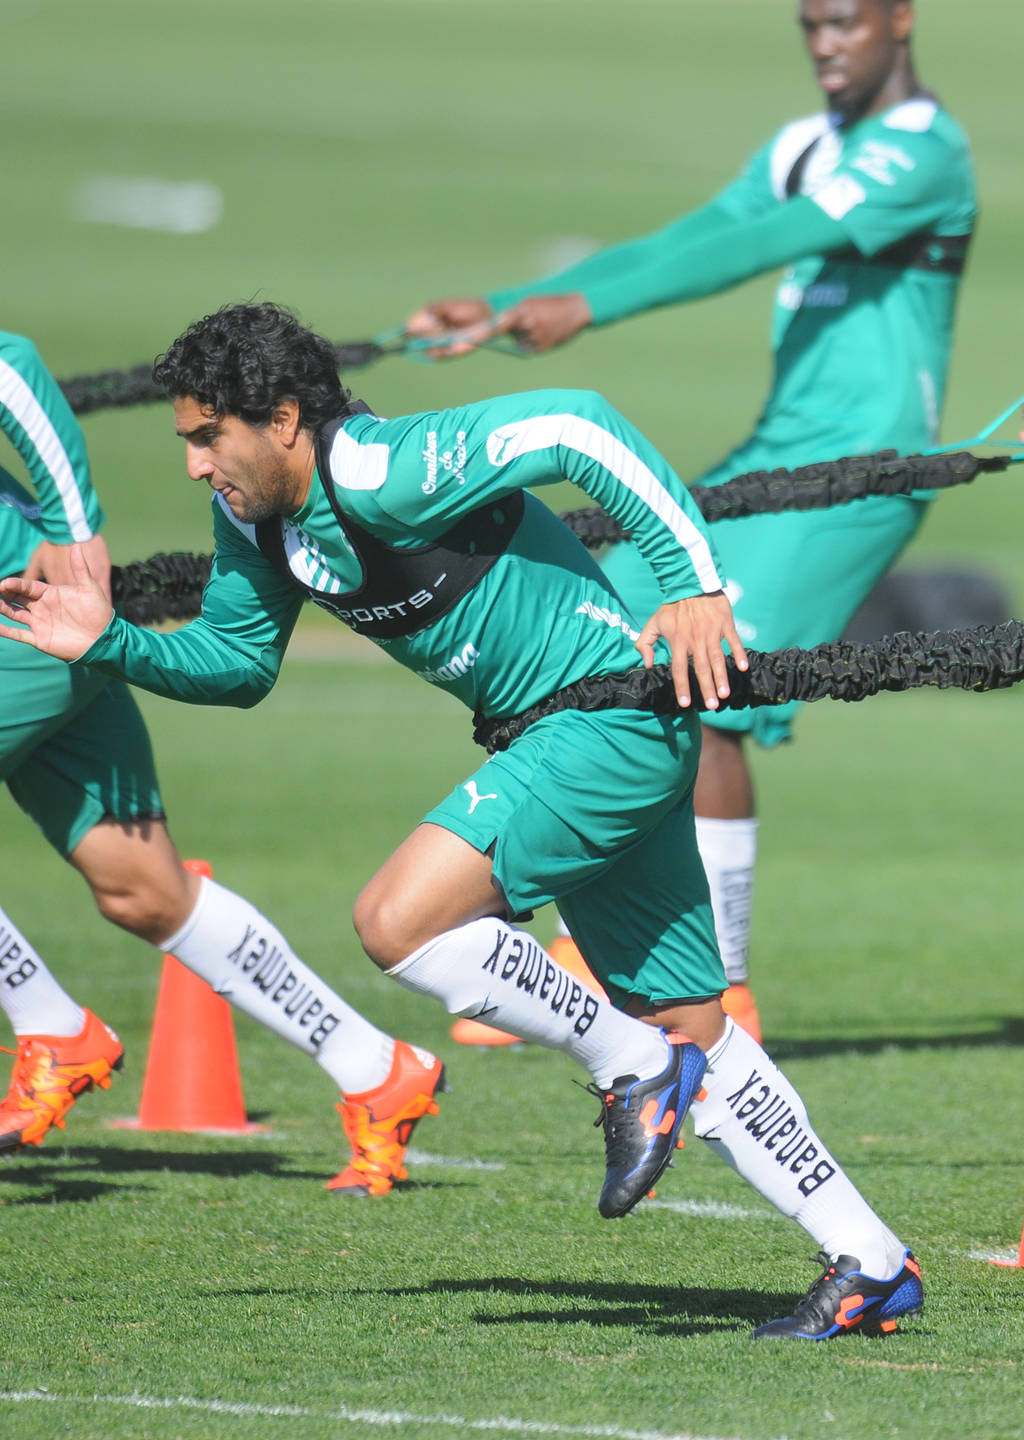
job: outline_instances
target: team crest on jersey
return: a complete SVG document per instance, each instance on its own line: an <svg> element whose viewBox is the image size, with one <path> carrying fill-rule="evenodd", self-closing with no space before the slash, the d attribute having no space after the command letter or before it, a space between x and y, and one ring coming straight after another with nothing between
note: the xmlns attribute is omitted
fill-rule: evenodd
<svg viewBox="0 0 1024 1440"><path fill-rule="evenodd" d="M426 477L421 486L422 493L429 495L435 493L438 481L439 471L449 472L460 485L465 484L466 479L464 471L467 460L466 432L460 429L456 435L454 448L439 451L437 431L428 431L422 456L426 469Z"/></svg>
<svg viewBox="0 0 1024 1440"><path fill-rule="evenodd" d="M878 183L888 186L894 186L900 177L893 171L911 172L916 168L914 160L896 145L876 140L868 140L851 164L851 168L859 171Z"/></svg>

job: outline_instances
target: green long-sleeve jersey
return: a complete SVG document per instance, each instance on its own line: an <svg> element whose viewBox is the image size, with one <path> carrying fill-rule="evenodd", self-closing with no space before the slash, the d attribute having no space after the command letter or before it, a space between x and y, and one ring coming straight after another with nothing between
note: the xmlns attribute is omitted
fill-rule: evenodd
<svg viewBox="0 0 1024 1440"><path fill-rule="evenodd" d="M0 331L0 427L24 462L35 491L35 497L4 470L0 470L0 575L20 574L42 539L61 544L86 541L100 529L105 518L91 484L89 464L83 434L64 396L31 341L19 335Z"/></svg>
<svg viewBox="0 0 1024 1440"><path fill-rule="evenodd" d="M365 575L324 486L343 516L388 545L402 548L435 542L459 520L484 506L498 507L520 491L568 479L581 487L633 534L670 602L723 588L706 526L678 476L641 434L597 394L548 389L392 420L361 413L347 419L332 439L327 475L315 474L306 501L294 516L280 519L284 554L295 581L336 600L352 593L355 608ZM377 642L401 663L486 716L514 714L555 690L582 677L636 666L636 617L630 616L583 547L541 500L527 494L522 519L497 561L456 605L422 630ZM239 520L214 497L215 555L200 618L175 634L150 634L116 617L80 660L159 694L196 703L255 704L273 685L303 597L287 574L260 548L256 527ZM373 636L373 614L366 611L367 633Z"/></svg>
<svg viewBox="0 0 1024 1440"><path fill-rule="evenodd" d="M972 160L963 131L932 97L920 96L851 124L828 112L789 123L752 157L744 172L705 206L648 235L606 249L542 281L493 292L488 298L498 311L531 294L583 293L597 325L719 292L764 271L787 266L776 295L772 332L775 365L772 388L747 447L749 465L794 465L887 447L916 452L935 442L945 388L959 281L977 210ZM727 463L703 481L724 479L738 470Z"/></svg>

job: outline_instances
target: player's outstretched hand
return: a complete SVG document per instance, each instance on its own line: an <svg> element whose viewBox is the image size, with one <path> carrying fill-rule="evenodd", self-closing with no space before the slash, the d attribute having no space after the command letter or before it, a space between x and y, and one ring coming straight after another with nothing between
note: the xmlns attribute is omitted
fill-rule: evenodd
<svg viewBox="0 0 1024 1440"><path fill-rule="evenodd" d="M593 318L588 302L580 292L562 295L540 295L528 297L502 312L494 321L492 334L511 334L524 349L532 353L541 353L565 343L590 324Z"/></svg>
<svg viewBox="0 0 1024 1440"><path fill-rule="evenodd" d="M85 653L106 628L114 612L101 584L91 573L81 545L72 546L69 560L71 583L66 585L48 585L40 581L15 576L0 581L0 614L18 624L0 624L0 635L22 642L62 660L73 661Z"/></svg>
<svg viewBox="0 0 1024 1440"><path fill-rule="evenodd" d="M405 322L405 332L415 338L425 339L445 337L449 343L427 352L434 359L456 358L470 353L481 341L489 338L494 332L494 318L491 306L486 300L475 298L450 298L430 304L414 312Z"/></svg>
<svg viewBox="0 0 1024 1440"><path fill-rule="evenodd" d="M670 648L673 679L680 708L688 708L691 702L689 667L691 660L703 699L703 708L714 710L730 695L723 644L727 644L740 671L749 668L746 654L735 628L731 606L723 591L718 591L663 605L645 624L635 644L647 669L651 668L655 659L655 644L659 638L664 639Z"/></svg>

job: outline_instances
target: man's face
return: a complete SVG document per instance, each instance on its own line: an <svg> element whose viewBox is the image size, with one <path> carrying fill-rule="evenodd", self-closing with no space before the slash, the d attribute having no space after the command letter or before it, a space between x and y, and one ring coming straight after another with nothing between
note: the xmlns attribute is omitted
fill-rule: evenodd
<svg viewBox="0 0 1024 1440"><path fill-rule="evenodd" d="M236 416L217 414L191 397L174 399L175 426L177 432L186 442L186 469L191 479L206 482L221 495L235 516L247 523L257 523L276 514L294 513L297 508L294 476L288 464L289 454L280 446L274 426L254 427Z"/></svg>
<svg viewBox="0 0 1024 1440"><path fill-rule="evenodd" d="M888 101L882 94L904 52L903 42L909 35L912 24L912 6L900 0L891 5L885 0L801 0L799 19L806 45L814 63L818 82L825 94L828 107L854 119L885 107Z"/></svg>

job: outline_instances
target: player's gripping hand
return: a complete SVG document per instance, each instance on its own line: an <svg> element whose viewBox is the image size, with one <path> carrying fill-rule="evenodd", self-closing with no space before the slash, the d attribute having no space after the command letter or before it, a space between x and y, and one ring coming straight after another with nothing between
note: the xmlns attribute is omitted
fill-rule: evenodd
<svg viewBox="0 0 1024 1440"><path fill-rule="evenodd" d="M29 645L58 659L74 661L84 654L106 629L114 612L101 584L91 573L81 545L74 545L69 558L71 584L51 585L21 577L11 577L0 581L0 615L20 623L14 625L0 623L0 635Z"/></svg>
<svg viewBox="0 0 1024 1440"><path fill-rule="evenodd" d="M73 546L43 540L37 547L23 573L23 579L27 581L42 580L54 585L64 585L73 583L70 557ZM108 600L111 600L111 562L105 539L97 533L81 544L80 548L86 559L89 571L94 579L101 585Z"/></svg>
<svg viewBox="0 0 1024 1440"><path fill-rule="evenodd" d="M491 306L486 300L475 298L453 298L432 303L414 312L405 322L405 332L415 338L425 339L445 337L449 343L427 352L434 359L456 358L470 353L480 341L487 339L494 333L494 318Z"/></svg>
<svg viewBox="0 0 1024 1440"><path fill-rule="evenodd" d="M703 699L703 709L717 710L720 699L728 698L730 693L723 644L727 644L738 668L745 671L749 666L746 654L735 628L731 606L723 590L662 605L647 622L635 643L648 670L655 662L655 643L661 637L670 648L672 673L678 702L681 708L688 708L691 702L689 667L691 660Z"/></svg>
<svg viewBox="0 0 1024 1440"><path fill-rule="evenodd" d="M562 295L539 295L526 298L502 312L493 322L492 335L511 334L523 349L533 353L541 353L565 343L591 324L593 318L588 302L580 292Z"/></svg>

